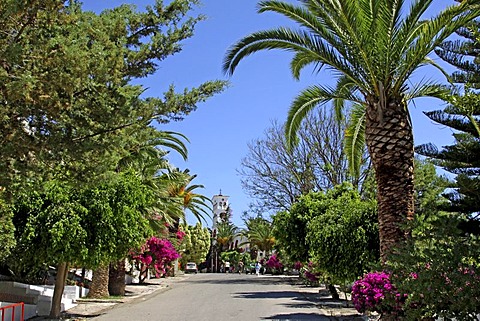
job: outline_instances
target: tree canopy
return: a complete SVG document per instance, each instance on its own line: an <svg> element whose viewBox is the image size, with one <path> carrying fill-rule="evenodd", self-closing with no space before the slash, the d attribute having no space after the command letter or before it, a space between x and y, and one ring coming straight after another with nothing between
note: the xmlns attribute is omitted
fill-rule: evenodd
<svg viewBox="0 0 480 321"><path fill-rule="evenodd" d="M113 168L129 149L135 138L132 134L154 124L181 119L196 109L197 103L224 89L225 82L218 81L206 82L197 88L187 89L182 93L176 93L173 86L159 98L142 95L146 89L133 81L153 74L167 57L180 51L182 47L181 42L193 35L194 26L203 18L186 16L196 1L173 1L167 5L158 0L144 12L137 12L132 5L124 5L98 14L82 11L80 2L55 0L43 2L4 1L1 5L0 23L5 31L0 35L0 80L0 100L2 104L0 131L2 138L0 153L2 175L0 185L7 186L16 177L8 176L14 173L25 172L40 175L62 172L65 177L92 178Z"/></svg>
<svg viewBox="0 0 480 321"><path fill-rule="evenodd" d="M296 134L303 120L312 109L332 101L350 102L362 111L356 118L358 126L357 133L362 133L368 148L378 188L377 195L379 227L382 261L386 260L390 251L405 240L405 233L401 228L407 220L414 217L414 149L412 128L407 102L417 97L443 97L449 90L440 84L423 79L412 84L412 75L425 65L440 67L429 56L438 46L459 28L480 15L480 9L476 0L465 0L442 11L429 19L425 18L426 11L432 7L433 0L413 1L408 9L405 1L380 0L376 1L364 0L308 0L295 4L284 1L260 1L258 11L278 13L295 23L295 27L279 27L253 33L242 38L229 48L225 56L223 68L226 73L232 74L243 59L254 53L265 50L278 49L294 53L290 65L293 77L298 79L302 70L312 65L315 72L330 71L335 76L336 84L332 86L327 84L313 85L301 91L291 104L285 130L288 143L292 147L298 142Z"/></svg>

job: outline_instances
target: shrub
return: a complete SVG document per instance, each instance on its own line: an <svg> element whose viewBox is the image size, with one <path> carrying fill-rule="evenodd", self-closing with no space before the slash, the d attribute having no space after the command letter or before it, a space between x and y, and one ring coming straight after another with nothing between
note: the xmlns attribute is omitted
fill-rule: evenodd
<svg viewBox="0 0 480 321"><path fill-rule="evenodd" d="M387 313L390 315L401 315L403 303L408 294L400 294L391 282L389 273L385 272L371 272L366 274L360 279L355 282L352 288L352 301L357 311L361 313L372 312L377 312L381 314Z"/></svg>

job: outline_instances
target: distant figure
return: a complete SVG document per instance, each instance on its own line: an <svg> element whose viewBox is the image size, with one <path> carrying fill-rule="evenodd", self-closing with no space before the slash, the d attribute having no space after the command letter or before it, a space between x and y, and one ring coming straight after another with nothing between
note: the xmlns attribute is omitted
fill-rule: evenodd
<svg viewBox="0 0 480 321"><path fill-rule="evenodd" d="M255 266L256 275L259 276L260 274L261 265L258 261Z"/></svg>
<svg viewBox="0 0 480 321"><path fill-rule="evenodd" d="M229 273L230 269L230 262L226 261L228 262L225 262L225 272L228 273Z"/></svg>
<svg viewBox="0 0 480 321"><path fill-rule="evenodd" d="M241 260L238 265L238 273L241 274L243 273L244 268L244 264Z"/></svg>

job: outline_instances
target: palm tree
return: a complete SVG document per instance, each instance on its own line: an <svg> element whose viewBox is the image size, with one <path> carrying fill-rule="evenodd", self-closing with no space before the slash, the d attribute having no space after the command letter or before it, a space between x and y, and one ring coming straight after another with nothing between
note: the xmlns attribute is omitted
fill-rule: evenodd
<svg viewBox="0 0 480 321"><path fill-rule="evenodd" d="M200 188L204 188L204 186L199 184L190 184L198 175L190 175L189 170L187 169L180 172L177 168L169 173L175 173L184 179L175 181L171 181L167 189L168 193L171 197L178 197L181 199L183 210L189 210L197 219L201 223L202 219L206 223L205 216L210 217L211 207L211 202L209 198L201 194L196 193L195 190Z"/></svg>
<svg viewBox="0 0 480 321"><path fill-rule="evenodd" d="M153 231L160 233L165 229L165 223L172 224L184 218L183 199L169 195L169 186L174 182L183 182L184 177L171 172L171 166L165 156L169 153L162 148L167 147L178 153L186 160L187 150L183 140L189 141L184 135L178 133L147 130L138 132L134 135L137 142L130 147L129 153L120 159L117 165L117 172L132 170L140 177L142 181L149 189L152 195L152 202L149 207L143 209L145 215L148 219ZM92 273L96 282L92 282L92 291L88 293L90 297L101 297L107 294L124 296L125 290L125 260L121 259L106 266L101 266Z"/></svg>
<svg viewBox="0 0 480 321"><path fill-rule="evenodd" d="M375 173L378 190L378 211L382 261L387 260L387 254L406 236L401 226L408 219L412 219L414 212L414 191L413 178L414 156L412 127L407 102L413 98L427 96L440 98L446 93L446 89L433 81L422 80L417 84L411 85L411 75L423 65L431 65L441 69L428 55L458 28L480 15L478 0L464 0L458 5L450 6L433 18L424 20L423 15L431 8L432 0L412 0L410 10L406 10L404 0L301 0L301 5L272 0L259 2L259 12L273 12L281 14L300 25L301 29L281 28L256 32L243 38L230 48L226 55L223 67L225 72L232 74L242 59L257 51L275 49L285 50L295 53L290 65L293 76L298 79L303 68L312 64L317 72L327 69L338 78L334 87L318 85L312 86L302 91L291 104L286 125L286 135L290 146L294 146L296 133L303 119L311 109L331 101L347 101L361 107L362 113L357 119L360 127L356 134L362 136L361 127L363 123L365 138Z"/></svg>
<svg viewBox="0 0 480 321"><path fill-rule="evenodd" d="M262 251L267 255L271 252L275 243L275 238L273 234L273 224L264 219L260 218L250 220L247 224L247 229L242 232L242 234L248 241L252 248Z"/></svg>
<svg viewBox="0 0 480 321"><path fill-rule="evenodd" d="M233 223L229 222L220 222L217 226L216 236L216 240L219 245L220 243L220 253L228 248L228 244L230 244L238 233L238 229Z"/></svg>

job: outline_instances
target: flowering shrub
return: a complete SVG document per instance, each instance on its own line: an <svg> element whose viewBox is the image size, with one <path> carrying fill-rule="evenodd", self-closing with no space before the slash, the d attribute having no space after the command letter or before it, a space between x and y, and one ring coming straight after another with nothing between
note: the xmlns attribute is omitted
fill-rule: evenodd
<svg viewBox="0 0 480 321"><path fill-rule="evenodd" d="M321 273L316 270L316 264L311 261L307 264L308 265L302 267L300 271L300 275L303 277L307 284L314 285L314 286L318 285L320 281Z"/></svg>
<svg viewBox="0 0 480 321"><path fill-rule="evenodd" d="M478 320L476 316L479 312L480 300L480 276L477 272L475 266L459 264L457 267L449 267L433 263L428 263L415 266L418 272L412 273L398 273L395 278L395 284L397 284L399 289L405 289L409 291L409 295L404 307L404 312L408 319L421 319L427 317L442 317L447 319L466 320Z"/></svg>
<svg viewBox="0 0 480 321"><path fill-rule="evenodd" d="M278 258L276 254L273 254L268 260L266 263L266 266L271 269L275 272L281 271L281 270L283 267L283 265Z"/></svg>
<svg viewBox="0 0 480 321"><path fill-rule="evenodd" d="M176 238L181 241L182 241L184 237L187 234L184 231L180 230L179 229L176 233Z"/></svg>
<svg viewBox="0 0 480 321"><path fill-rule="evenodd" d="M176 259L180 257L179 255L170 241L166 239L160 239L155 237L151 237L141 248L137 253L132 253L132 258L138 262L142 263L148 267L146 268L153 268L157 277L160 277L166 274L169 268L169 264Z"/></svg>
<svg viewBox="0 0 480 321"><path fill-rule="evenodd" d="M408 295L406 294L400 294L390 280L390 274L386 272L372 272L364 275L362 279L357 280L352 287L352 300L355 307L360 313L373 312L383 313L387 312L391 314L400 312L402 308L402 303Z"/></svg>
<svg viewBox="0 0 480 321"><path fill-rule="evenodd" d="M297 270L300 270L303 266L302 262L298 261L294 263L293 268Z"/></svg>
<svg viewBox="0 0 480 321"><path fill-rule="evenodd" d="M415 223L411 237L406 244L393 253L386 263L386 267L391 273L391 279L400 293L409 293L402 309L406 320L439 319L464 321L465 320L476 320L480 310L480 236L472 234L468 234L456 228L462 221L458 215L440 214L427 218L418 217L411 223Z"/></svg>

